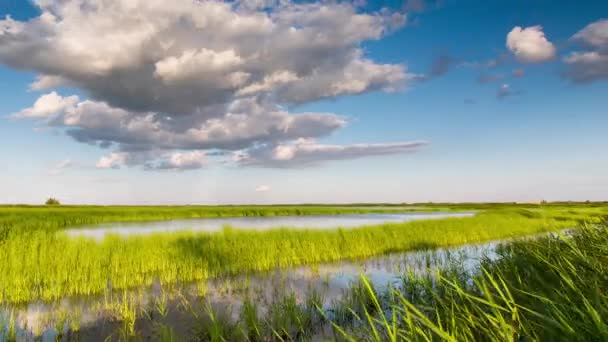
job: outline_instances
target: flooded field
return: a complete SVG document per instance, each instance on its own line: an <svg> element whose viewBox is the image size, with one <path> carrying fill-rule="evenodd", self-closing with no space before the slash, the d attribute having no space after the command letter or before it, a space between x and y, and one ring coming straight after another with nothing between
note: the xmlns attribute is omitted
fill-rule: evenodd
<svg viewBox="0 0 608 342"><path fill-rule="evenodd" d="M401 213L379 214L373 213L363 214L324 215L252 217L236 217L192 219L123 223L110 223L98 225L77 227L65 231L70 237L85 237L101 239L107 235L118 235L122 236L145 235L156 233L165 233L185 231L211 232L218 231L226 227L232 227L236 229L257 230L266 230L286 227L290 229L302 229L321 230L337 228L351 228L388 223L396 223L423 220L465 217L474 216L474 212L455 212L451 213L433 212L424 213L420 212L413 212L409 213Z"/></svg>
<svg viewBox="0 0 608 342"><path fill-rule="evenodd" d="M481 293L479 279L494 287L496 278L485 278L479 266L502 267L493 273L500 278L507 271L509 287L525 292L517 281L530 266L539 270L538 291L545 291L541 285L556 283L550 274L544 274L546 258L561 257L552 249L573 250L569 258L588 257L557 239L541 248L533 242L527 244L506 265L503 245L579 226L586 222L598 224L604 207L524 208L508 206L483 210L432 212L344 212L334 208L275 208L199 207L157 208L139 207L117 208L94 207L38 208L5 208L0 220L0 260L8 261L0 264L0 341L57 341L191 340L262 341L336 339L336 324L347 329L355 341L363 339L374 330L364 321L367 314L377 319L396 310L404 314L411 314L409 305L402 296L422 310L432 304L435 311L421 311L432 319L451 319L452 308L457 308L464 325L474 322L467 310L476 310L478 319L493 319L483 301L466 302ZM438 331L419 320L413 328L403 321L395 323L403 331ZM508 310L514 299L496 298ZM519 297L520 302L536 307L538 303ZM603 241L601 236L590 235L590 241ZM443 302L444 293L451 293L451 300ZM588 277L602 276L602 272L593 272ZM383 328L382 336L386 337L390 330ZM602 244L593 242L590 246L601 248ZM486 329L484 324L470 329ZM599 262L593 269L603 268Z"/></svg>
<svg viewBox="0 0 608 342"><path fill-rule="evenodd" d="M496 248L501 242L497 241L484 244L464 246L456 248L429 250L393 254L356 261L348 261L242 275L186 284L176 284L165 288L156 282L150 287L127 291L109 291L102 296L66 298L50 303L34 302L18 306L4 307L0 314L0 326L8 327L12 324L20 340L33 340L38 337L43 341L55 341L58 336L67 336L76 329L81 339L89 341L96 340L103 341L114 332L119 321L124 319L125 310L130 310L138 316L154 315L159 309L166 312L164 319L171 322L186 334L197 326L197 315L192 315L208 305L236 320L241 314L245 300L254 300L261 310L268 310L275 299L291 295L300 306L313 294L319 298L324 311L330 314L334 305L341 300L347 290L359 281L362 275L369 279L375 288L381 290L402 285L402 279L406 274L427 275L450 265L458 265L466 272L473 272L484 258L494 259ZM153 335L153 322L139 318L140 329Z"/></svg>

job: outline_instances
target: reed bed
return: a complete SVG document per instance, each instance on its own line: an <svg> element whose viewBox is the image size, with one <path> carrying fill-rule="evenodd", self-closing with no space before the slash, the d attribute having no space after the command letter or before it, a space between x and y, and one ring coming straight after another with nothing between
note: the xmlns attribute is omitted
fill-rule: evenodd
<svg viewBox="0 0 608 342"><path fill-rule="evenodd" d="M68 296L88 296L102 294L109 290L120 290L148 286L157 279L162 284L184 283L225 276L348 259L357 259L395 252L453 246L560 230L577 226L582 219L591 220L597 213L588 209L527 209L515 208L490 210L468 218L456 218L370 226L356 229L314 230L294 230L287 228L268 231L248 231L227 228L217 233L169 233L126 238L110 236L101 241L70 238L58 230L61 225L68 226L56 217L72 217L63 212L76 209L66 208L46 223L43 216L24 217L25 222L40 222L40 228L27 230L11 229L0 244L0 287L0 303L26 303L34 300L51 301ZM52 214L54 208L43 211ZM92 216L97 219L111 216ZM304 208L313 212L319 209Z"/></svg>

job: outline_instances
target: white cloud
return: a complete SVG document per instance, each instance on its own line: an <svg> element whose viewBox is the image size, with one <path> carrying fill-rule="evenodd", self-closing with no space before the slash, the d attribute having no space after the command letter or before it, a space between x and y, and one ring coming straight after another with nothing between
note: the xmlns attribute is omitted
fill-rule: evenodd
<svg viewBox="0 0 608 342"><path fill-rule="evenodd" d="M408 76L404 66L376 64L366 59L359 50L359 45L366 40L377 39L404 22L396 20L400 13L385 11L374 13L359 13L355 6L345 3L303 3L282 2L264 10L239 11L239 6L221 1L176 0L169 3L157 0L111 0L105 1L82 0L54 2L50 4L38 3L43 14L24 23L10 19L0 20L0 62L13 67L36 71L44 75L54 75L77 85L95 98L116 107L139 112L149 111L179 115L222 116L222 112L215 105L232 101L248 87L260 83L279 72L287 72L297 76L292 85L297 89L314 86L316 90L303 97L295 96L297 90L286 90L274 100L286 103L316 100L320 98L359 93L372 90L400 88L400 82L407 82ZM275 94L282 83L277 81L274 87L269 85L264 90L264 94Z"/></svg>
<svg viewBox="0 0 608 342"><path fill-rule="evenodd" d="M96 164L100 168L139 166L148 169L191 169L203 167L206 162L203 157L213 152L252 151L262 146L288 146L297 140L322 138L345 126L348 120L333 113L291 113L285 109L291 105L379 90L390 92L404 88L416 76L407 72L406 65L377 63L367 57L361 47L363 42L382 38L386 34L404 25L406 19L403 14L386 10L366 13L352 4L335 2L299 3L260 0L235 2L178 0L170 2L155 0L111 0L39 1L40 16L27 21L0 20L0 63L16 68L34 71L40 75L29 87L34 90L51 89L68 83L92 98L80 100L77 96L61 96L54 91L41 97L29 108L14 115L20 118L44 119L48 126L60 128L76 141L114 149ZM353 147L347 147L340 152L316 154L331 159L341 159L334 154L349 154ZM384 154L385 149L377 149L377 154ZM372 147L365 155L374 155Z"/></svg>
<svg viewBox="0 0 608 342"><path fill-rule="evenodd" d="M57 113L61 113L67 109L72 107L79 101L77 96L62 97L55 92L51 92L38 98L32 107L23 110L17 113L15 113L11 116L18 118L47 118Z"/></svg>
<svg viewBox="0 0 608 342"><path fill-rule="evenodd" d="M541 26L533 26L524 28L516 26L508 33L506 40L506 46L515 56L520 62L527 63L535 63L544 62L553 59L556 53L556 49L551 42L547 40Z"/></svg>
<svg viewBox="0 0 608 342"><path fill-rule="evenodd" d="M111 153L110 155L100 158L96 165L97 168L102 169L119 168L125 165L127 161L128 155L127 153Z"/></svg>
<svg viewBox="0 0 608 342"><path fill-rule="evenodd" d="M49 89L58 87L64 85L68 82L60 76L46 75L38 75L35 81L30 84L30 91L37 91Z"/></svg>
<svg viewBox="0 0 608 342"><path fill-rule="evenodd" d="M172 153L162 159L156 164L149 166L154 169L179 170L183 170L200 169L206 165L206 161L205 154L200 151L192 151L188 152L178 152Z"/></svg>
<svg viewBox="0 0 608 342"><path fill-rule="evenodd" d="M567 67L563 75L575 83L586 83L595 81L608 79L608 20L604 19L590 24L574 35L571 40L576 41L591 49L591 51L575 51L566 56L563 60Z"/></svg>
<svg viewBox="0 0 608 342"><path fill-rule="evenodd" d="M272 188L268 185L259 185L255 188L255 192L269 192L271 189Z"/></svg>

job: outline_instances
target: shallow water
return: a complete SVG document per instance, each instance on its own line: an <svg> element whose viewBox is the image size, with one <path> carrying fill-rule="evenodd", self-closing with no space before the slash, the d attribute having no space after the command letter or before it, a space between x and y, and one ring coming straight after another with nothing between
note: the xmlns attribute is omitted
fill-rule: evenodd
<svg viewBox="0 0 608 342"><path fill-rule="evenodd" d="M124 292L108 293L103 296L96 296L88 298L68 298L52 303L32 303L16 308L6 307L0 309L0 328L3 320L6 326L11 313L19 327L18 332L22 340L33 340L35 336L41 336L43 341L55 341L57 322L65 318L65 314L77 313L77 318L83 340L102 340L116 329L116 313L114 308L123 304L125 298L134 302L136 306L144 310L153 311L159 298L167 297L170 315L167 319L187 329L196 323L192 316L182 310L184 299L200 307L204 301L219 310L229 310L235 320L246 298L252 298L262 307L267 306L282 295L293 294L299 303L304 302L307 295L314 291L322 296L324 308L329 309L333 303L343 297L345 291L363 275L367 277L376 289L380 290L389 286L399 286L403 275L410 273L421 275L433 273L440 268L452 264L460 265L465 272L473 272L479 265L483 256L492 259L496 257L496 248L502 242L491 242L486 244L472 245L443 249L417 251L380 256L358 261L349 261L279 270L271 272L251 274L210 280L195 284L187 284L171 287L163 287L156 282L152 287L129 291L127 298ZM201 296L201 287L204 293L204 300ZM68 331L68 322L64 328Z"/></svg>
<svg viewBox="0 0 608 342"><path fill-rule="evenodd" d="M212 232L221 230L225 227L234 227L239 229L264 230L286 227L293 229L315 229L350 228L387 223L394 223L410 221L472 216L476 213L470 212L444 213L437 212L414 212L410 213L401 213L379 214L374 213L366 214L322 215L288 216L254 217L237 217L215 218L170 220L162 221L120 223L112 223L80 227L64 230L71 237L84 237L98 239L102 239L107 235L116 235L125 236L184 231Z"/></svg>

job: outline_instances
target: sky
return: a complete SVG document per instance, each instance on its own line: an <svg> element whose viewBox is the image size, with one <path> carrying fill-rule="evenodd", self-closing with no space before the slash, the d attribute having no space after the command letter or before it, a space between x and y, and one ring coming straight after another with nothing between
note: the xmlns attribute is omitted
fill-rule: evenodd
<svg viewBox="0 0 608 342"><path fill-rule="evenodd" d="M238 0L233 1L159 0L1 0L0 11L0 203L42 203L50 195L67 204L219 204L532 201L549 200L608 200L608 1L481 1L466 0L348 1Z"/></svg>

